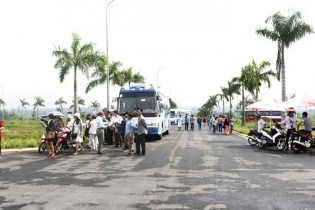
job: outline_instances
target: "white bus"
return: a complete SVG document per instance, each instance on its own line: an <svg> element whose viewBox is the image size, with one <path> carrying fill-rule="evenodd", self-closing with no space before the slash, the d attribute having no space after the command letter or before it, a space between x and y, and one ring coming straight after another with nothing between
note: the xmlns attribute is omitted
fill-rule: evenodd
<svg viewBox="0 0 315 210"><path fill-rule="evenodd" d="M186 114L190 116L192 112L191 110L185 109L170 109L171 117L171 125L176 125L177 123L177 119L179 116L180 114L183 120L183 118L184 118Z"/></svg>
<svg viewBox="0 0 315 210"><path fill-rule="evenodd" d="M137 117L136 110L138 107L143 109L143 116L145 117L148 127L148 135L155 136L158 140L162 139L162 134L169 134L170 116L170 103L168 98L164 96L161 92L152 86L140 85L134 85L126 87L121 87L117 101L117 110L120 115L127 112L132 114L134 118Z"/></svg>

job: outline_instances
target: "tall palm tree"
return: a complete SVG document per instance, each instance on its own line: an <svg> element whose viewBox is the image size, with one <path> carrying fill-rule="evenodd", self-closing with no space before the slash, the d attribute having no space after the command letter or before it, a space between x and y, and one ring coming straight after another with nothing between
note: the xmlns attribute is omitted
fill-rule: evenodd
<svg viewBox="0 0 315 210"><path fill-rule="evenodd" d="M81 46L81 38L76 34L72 34L73 38L71 48L71 52L69 52L65 49L60 49L60 46L53 51L53 55L57 57L57 60L55 64L54 68L60 69L59 78L60 76L60 82L64 81L65 76L69 74L71 69L75 70L74 71L74 111L76 114L78 105L77 90L77 71L80 70L89 79L89 68L95 66L101 62L101 58L98 52L94 52L94 46L92 43L88 43Z"/></svg>
<svg viewBox="0 0 315 210"><path fill-rule="evenodd" d="M88 106L93 108L95 112L99 112L98 111L100 107L101 109L100 104L98 101L91 101L91 106Z"/></svg>
<svg viewBox="0 0 315 210"><path fill-rule="evenodd" d="M234 99L233 95L236 94L240 95L240 89L241 85L237 83L232 82L234 81L230 81L229 80L228 85L226 89L226 94L228 98L227 102L228 100L230 103L230 117L232 114L232 100Z"/></svg>
<svg viewBox="0 0 315 210"><path fill-rule="evenodd" d="M45 102L44 99L40 98L42 97L37 96L36 98L35 96L35 100L36 100L34 104L33 105L34 108L32 109L35 110L36 108L36 112L37 116L39 116L38 113L38 109L41 105L41 107L45 107L44 102Z"/></svg>
<svg viewBox="0 0 315 210"><path fill-rule="evenodd" d="M68 103L62 98L64 97L60 97L55 103L55 104L57 107L58 105L57 110L61 112L63 111L63 106L61 105L66 104Z"/></svg>
<svg viewBox="0 0 315 210"><path fill-rule="evenodd" d="M29 103L25 100L27 99L19 99L21 104L18 108L18 112L19 111L21 107L22 115L22 120L24 120L24 111L26 111L26 106L29 106Z"/></svg>
<svg viewBox="0 0 315 210"><path fill-rule="evenodd" d="M216 94L216 98L219 97L218 103L220 101L222 101L223 107L223 112L222 116L223 115L225 114L224 99L228 100L227 92L227 88L221 87L221 89L222 93L220 94ZM219 106L219 103L218 104Z"/></svg>
<svg viewBox="0 0 315 210"><path fill-rule="evenodd" d="M253 81L251 81L251 76L253 72L252 73L252 68L250 65L246 65L241 71L241 76L239 77L234 77L231 82L235 82L241 85L242 93L242 99L241 103L242 111L242 126L245 126L245 107L247 106L245 102L245 96L244 98L245 92L245 90L248 90L250 92L254 92L255 88L255 85Z"/></svg>
<svg viewBox="0 0 315 210"><path fill-rule="evenodd" d="M313 33L313 28L302 20L301 12L294 12L290 15L286 17L278 12L265 19L265 23L271 22L273 29L263 28L256 30L256 33L277 42L278 44L278 48L277 59L276 63L277 77L278 81L280 81L280 77L281 75L282 87L282 101L285 101L286 93L286 76L285 67L284 52L284 48L288 48L291 44L305 36L307 34Z"/></svg>
<svg viewBox="0 0 315 210"><path fill-rule="evenodd" d="M77 101L78 104L84 106L85 104L85 100L78 96ZM71 110L75 105L75 100L72 101L73 103L70 107ZM79 105L78 108L80 113L81 113L81 109ZM74 113L76 113L75 111Z"/></svg>
<svg viewBox="0 0 315 210"><path fill-rule="evenodd" d="M90 81L86 89L85 93L87 93L92 89L100 85L102 85L106 83L107 81L107 59L103 54L101 61L102 62L99 62L91 76L95 80ZM118 61L115 61L109 64L109 79L112 83L114 85L118 83L119 84L120 84L122 80L120 71L118 70L122 67L122 63Z"/></svg>

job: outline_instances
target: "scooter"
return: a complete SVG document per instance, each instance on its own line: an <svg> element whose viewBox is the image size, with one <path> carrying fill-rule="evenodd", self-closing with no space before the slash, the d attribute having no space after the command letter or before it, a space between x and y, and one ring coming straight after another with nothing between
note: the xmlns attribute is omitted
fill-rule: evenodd
<svg viewBox="0 0 315 210"><path fill-rule="evenodd" d="M59 134L58 132L57 142L55 148L55 154L57 154L61 152L65 149L73 149L73 144L69 142L70 138L71 130L67 127L65 126L61 128ZM75 141L74 144L75 146Z"/></svg>
<svg viewBox="0 0 315 210"><path fill-rule="evenodd" d="M286 134L282 126L278 124L271 126L270 131L262 130L261 132L262 134L261 138L256 138L257 142L258 142L257 145L260 149L261 148L268 146L276 146L279 151L281 151L285 149L286 145Z"/></svg>
<svg viewBox="0 0 315 210"><path fill-rule="evenodd" d="M254 146L258 143L257 138L258 135L257 130L253 129L250 129L250 133L249 131L247 138L248 136L248 143L252 146Z"/></svg>

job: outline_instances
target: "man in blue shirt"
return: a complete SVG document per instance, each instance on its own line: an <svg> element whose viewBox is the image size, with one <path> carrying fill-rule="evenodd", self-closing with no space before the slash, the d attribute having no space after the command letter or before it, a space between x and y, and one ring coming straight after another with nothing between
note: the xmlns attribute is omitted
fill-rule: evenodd
<svg viewBox="0 0 315 210"><path fill-rule="evenodd" d="M132 151L132 147L134 140L134 125L132 119L132 115L128 113L127 116L127 118L125 130L125 135L124 140L126 146L127 144L129 151L127 155L128 156L130 156Z"/></svg>

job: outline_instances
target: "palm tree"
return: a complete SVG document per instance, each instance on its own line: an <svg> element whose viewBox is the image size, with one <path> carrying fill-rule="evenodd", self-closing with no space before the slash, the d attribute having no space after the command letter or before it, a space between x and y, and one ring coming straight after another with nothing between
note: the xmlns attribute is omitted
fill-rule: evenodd
<svg viewBox="0 0 315 210"><path fill-rule="evenodd" d="M44 102L45 102L44 99L40 98L42 97L36 96L38 97L35 97L36 102L33 104L33 108L34 106L33 110L37 109L36 110L37 117L38 115L39 117L38 113L38 110L39 106L45 107Z"/></svg>
<svg viewBox="0 0 315 210"><path fill-rule="evenodd" d="M244 93L245 95L245 90L247 90L252 93L253 91L254 93L255 86L254 82L251 79L252 71L252 67L249 65L248 65L241 69L241 76L239 77L234 77L231 82L235 82L241 85L242 93L242 102L241 100L242 108L242 126L245 126L245 107L247 106L245 102Z"/></svg>
<svg viewBox="0 0 315 210"><path fill-rule="evenodd" d="M95 71L92 73L91 77L96 79L90 81L86 89L85 93L87 93L92 89L100 85L102 85L106 83L107 81L107 67L106 69L107 63L107 58L103 55L101 60L96 67ZM115 61L109 64L109 79L114 85L116 84L120 84L122 80L120 71L119 70L119 69L122 65L122 63L118 61Z"/></svg>
<svg viewBox="0 0 315 210"><path fill-rule="evenodd" d="M229 80L228 85L226 89L226 94L228 98L227 102L228 100L230 103L230 117L232 114L232 100L234 99L233 95L236 94L240 95L240 89L241 85L237 83L232 82L234 81L230 81Z"/></svg>
<svg viewBox="0 0 315 210"><path fill-rule="evenodd" d="M96 101L91 101L91 106L89 106L93 108L95 112L99 112L98 111L100 107L100 103Z"/></svg>
<svg viewBox="0 0 315 210"><path fill-rule="evenodd" d="M276 63L277 77L278 81L280 81L280 77L281 75L282 87L282 101L285 101L286 93L286 74L285 69L284 50L285 46L288 49L291 44L305 36L308 33L313 33L313 30L311 26L303 22L301 12L294 12L290 15L286 17L277 12L265 20L265 23L271 22L273 29L263 28L256 30L256 33L277 42L278 44L278 48L277 59Z"/></svg>
<svg viewBox="0 0 315 210"><path fill-rule="evenodd" d="M224 99L228 100L227 92L227 88L221 87L222 94L218 94L217 93L216 98L219 97L219 101L217 102L222 101L223 107L223 114L222 115L226 114L225 113L224 103ZM218 104L219 106L219 103Z"/></svg>
<svg viewBox="0 0 315 210"><path fill-rule="evenodd" d="M66 100L65 102L63 98L64 97L60 97L55 103L55 104L57 107L58 105L57 110L61 112L63 111L63 107L62 104L67 104Z"/></svg>
<svg viewBox="0 0 315 210"><path fill-rule="evenodd" d="M132 67L131 67L127 69L122 71L122 75L124 84L120 85L122 86L126 83L128 83L129 86L131 82L136 83L142 83L146 80L144 78L139 72L134 74L133 73Z"/></svg>
<svg viewBox="0 0 315 210"><path fill-rule="evenodd" d="M85 100L81 98L78 96L77 101L78 104L81 105L85 105ZM75 100L72 101L73 103L70 107L71 110L75 105ZM80 113L81 113L81 109L79 105L78 108ZM75 111L74 113L76 113Z"/></svg>
<svg viewBox="0 0 315 210"><path fill-rule="evenodd" d="M22 120L24 120L24 111L23 110L27 111L26 110L26 106L29 106L29 103L25 100L27 99L19 99L21 104L18 108L18 112L19 111L21 107L22 113Z"/></svg>
<svg viewBox="0 0 315 210"><path fill-rule="evenodd" d="M271 70L265 71L264 72L265 68L266 68L270 66L270 62L266 61L263 61L258 67L254 60L252 60L252 63L246 66L246 70L245 72L247 79L248 82L245 84L245 88L251 93L255 102L259 101L258 100L258 94L260 90L262 83L267 83L269 88L271 87L271 83L270 78L272 77L276 77L276 73Z"/></svg>
<svg viewBox="0 0 315 210"><path fill-rule="evenodd" d="M60 69L59 78L60 76L60 82L64 81L65 76L69 74L71 69L74 68L74 111L76 114L78 105L77 90L77 70L80 69L85 76L89 79L89 68L97 65L101 60L99 53L94 51L94 45L91 43L85 44L81 47L81 38L76 34L72 34L73 38L71 48L71 52L69 52L65 49L60 49L60 46L53 51L53 55L57 57L57 60L55 64L54 68Z"/></svg>

